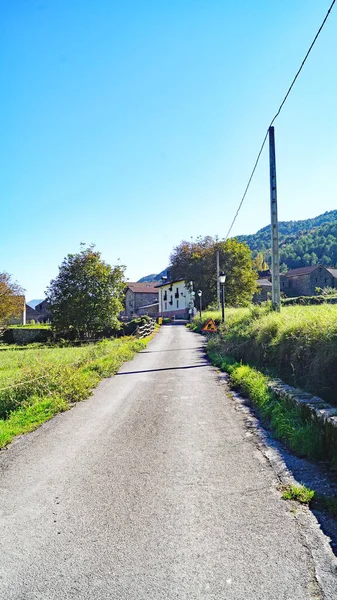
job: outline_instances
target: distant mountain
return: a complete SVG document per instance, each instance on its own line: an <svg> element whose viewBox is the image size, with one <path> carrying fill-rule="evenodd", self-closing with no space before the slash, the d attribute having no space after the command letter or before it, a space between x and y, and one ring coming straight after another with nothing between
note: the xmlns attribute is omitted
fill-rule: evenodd
<svg viewBox="0 0 337 600"><path fill-rule="evenodd" d="M166 268L158 274L152 274L145 276L138 280L138 282L156 281L160 281L163 276L167 276L167 271L168 269Z"/></svg>
<svg viewBox="0 0 337 600"><path fill-rule="evenodd" d="M35 309L35 306L44 300L44 298L42 299L34 299L26 303L28 305L32 308Z"/></svg>
<svg viewBox="0 0 337 600"><path fill-rule="evenodd" d="M280 263L283 267L283 270L313 265L318 263L333 267L337 267L337 210L333 210L311 219L295 221L287 221L279 222L279 233ZM254 258L258 252L262 252L267 263L271 265L271 227L269 225L259 230L256 234L236 237L241 242L245 242L251 248Z"/></svg>

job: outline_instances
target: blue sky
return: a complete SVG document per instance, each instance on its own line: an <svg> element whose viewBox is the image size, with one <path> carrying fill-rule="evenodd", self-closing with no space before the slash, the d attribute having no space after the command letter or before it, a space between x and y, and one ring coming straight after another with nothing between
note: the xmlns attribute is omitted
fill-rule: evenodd
<svg viewBox="0 0 337 600"><path fill-rule="evenodd" d="M43 297L46 288L66 254L79 251L80 242L95 243L105 261L125 264L130 281L166 268L171 250L182 240L206 234L225 236L242 195L264 134L330 5L330 0L241 1L211 0L170 0L117 2L113 0L3 0L0 45L0 72L2 84L0 157L2 168L2 196L1 269L10 272L26 290L27 299ZM308 218L336 208L337 121L336 116L337 94L337 6L333 11L275 126L280 220ZM232 234L253 233L269 222L268 152L266 147L250 190Z"/></svg>

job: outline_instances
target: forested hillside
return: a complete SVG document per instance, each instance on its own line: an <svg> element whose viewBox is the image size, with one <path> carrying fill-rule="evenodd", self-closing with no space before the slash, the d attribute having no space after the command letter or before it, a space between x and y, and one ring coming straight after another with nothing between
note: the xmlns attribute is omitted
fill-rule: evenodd
<svg viewBox="0 0 337 600"><path fill-rule="evenodd" d="M279 229L280 253L280 262L284 270L289 269L321 263L327 266L337 267L337 209L323 214L311 219L297 221L279 222ZM270 224L252 235L240 236L236 238L241 242L246 242L253 252L254 258L260 250L269 264L271 263L270 248Z"/></svg>

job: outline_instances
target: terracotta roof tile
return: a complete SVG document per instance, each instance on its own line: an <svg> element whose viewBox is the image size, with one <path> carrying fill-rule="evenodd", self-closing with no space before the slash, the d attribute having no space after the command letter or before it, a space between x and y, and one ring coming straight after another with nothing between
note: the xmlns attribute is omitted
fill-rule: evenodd
<svg viewBox="0 0 337 600"><path fill-rule="evenodd" d="M129 289L135 293L141 293L158 294L158 291L155 286L159 283L156 281L152 282L128 282L126 285L126 289Z"/></svg>

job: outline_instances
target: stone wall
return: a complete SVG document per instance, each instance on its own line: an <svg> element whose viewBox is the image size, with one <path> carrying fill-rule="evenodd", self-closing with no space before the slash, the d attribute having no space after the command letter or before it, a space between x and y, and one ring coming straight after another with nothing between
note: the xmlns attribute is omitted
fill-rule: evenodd
<svg viewBox="0 0 337 600"><path fill-rule="evenodd" d="M15 343L21 345L28 344L34 342L45 342L52 338L53 334L51 330L47 328L26 328L11 328L6 330L3 335L4 340L8 343Z"/></svg>
<svg viewBox="0 0 337 600"><path fill-rule="evenodd" d="M312 296L317 295L316 288L335 287L335 279L322 265L310 273L293 276L281 275L281 292L284 292L288 297L305 296Z"/></svg>
<svg viewBox="0 0 337 600"><path fill-rule="evenodd" d="M315 426L319 429L322 434L325 454L329 460L337 461L337 407L333 407L320 398L309 394L285 384L280 379L269 383L269 387L275 395L286 400L290 405L299 407L305 418L315 423Z"/></svg>
<svg viewBox="0 0 337 600"><path fill-rule="evenodd" d="M142 293L134 292L128 288L125 295L125 313L128 317L134 314L137 314L138 310L141 306L149 305L158 302L158 293Z"/></svg>

